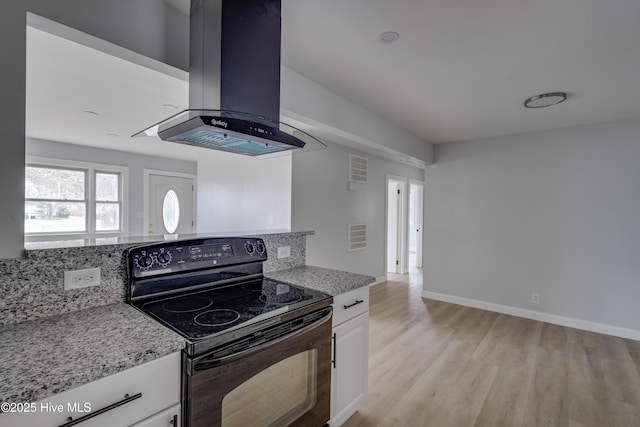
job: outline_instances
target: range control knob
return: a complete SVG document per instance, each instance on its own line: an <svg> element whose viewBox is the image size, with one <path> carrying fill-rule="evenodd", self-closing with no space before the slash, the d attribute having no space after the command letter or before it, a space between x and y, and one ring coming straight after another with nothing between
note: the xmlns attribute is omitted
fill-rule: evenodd
<svg viewBox="0 0 640 427"><path fill-rule="evenodd" d="M157 260L160 265L164 267L170 263L172 259L171 254L168 252L162 252L157 255Z"/></svg>
<svg viewBox="0 0 640 427"><path fill-rule="evenodd" d="M248 241L249 242L246 242L244 246L247 253L249 254L253 254L255 250L255 247L253 243Z"/></svg>
<svg viewBox="0 0 640 427"><path fill-rule="evenodd" d="M142 269L147 269L152 265L153 261L151 257L147 255L145 255L137 258L136 262L138 266Z"/></svg>
<svg viewBox="0 0 640 427"><path fill-rule="evenodd" d="M263 254L264 254L265 250L265 247L263 243L262 242L258 242L256 245L256 249L258 253Z"/></svg>

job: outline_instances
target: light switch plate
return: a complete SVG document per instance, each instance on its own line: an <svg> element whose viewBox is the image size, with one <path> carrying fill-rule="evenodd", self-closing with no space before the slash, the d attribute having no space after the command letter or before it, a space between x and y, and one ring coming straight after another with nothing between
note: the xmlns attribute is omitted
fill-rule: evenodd
<svg viewBox="0 0 640 427"><path fill-rule="evenodd" d="M89 287L100 285L101 279L101 267L93 268L76 270L64 271L64 289L66 290Z"/></svg>
<svg viewBox="0 0 640 427"><path fill-rule="evenodd" d="M283 247L278 247L277 250L277 259L290 257L290 246L285 246Z"/></svg>

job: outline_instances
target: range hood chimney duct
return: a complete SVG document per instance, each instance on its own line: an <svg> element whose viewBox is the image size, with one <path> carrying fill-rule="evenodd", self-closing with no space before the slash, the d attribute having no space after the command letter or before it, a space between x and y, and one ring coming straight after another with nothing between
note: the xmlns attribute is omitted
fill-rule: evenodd
<svg viewBox="0 0 640 427"><path fill-rule="evenodd" d="M189 107L195 109L219 109L225 111L248 112L278 123L280 112L281 13L281 0L192 0L190 20L190 46Z"/></svg>
<svg viewBox="0 0 640 427"><path fill-rule="evenodd" d="M281 0L191 0L190 23L189 109L151 127L133 136L159 135L161 139L186 144L255 156L305 148L304 152L327 146L303 131L280 122Z"/></svg>

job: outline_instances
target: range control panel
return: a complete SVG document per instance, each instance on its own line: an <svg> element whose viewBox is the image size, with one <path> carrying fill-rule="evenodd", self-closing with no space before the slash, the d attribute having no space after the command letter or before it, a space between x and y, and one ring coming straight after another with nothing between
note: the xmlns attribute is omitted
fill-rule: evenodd
<svg viewBox="0 0 640 427"><path fill-rule="evenodd" d="M150 276L204 269L267 260L267 252L263 239L256 238L230 237L232 238L223 238L194 239L170 242L165 242L133 248L128 251L129 270L134 278L150 277Z"/></svg>

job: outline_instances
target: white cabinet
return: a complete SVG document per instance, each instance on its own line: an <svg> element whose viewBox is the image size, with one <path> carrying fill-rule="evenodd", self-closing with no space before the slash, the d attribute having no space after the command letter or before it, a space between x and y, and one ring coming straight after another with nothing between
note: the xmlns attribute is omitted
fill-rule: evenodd
<svg viewBox="0 0 640 427"><path fill-rule="evenodd" d="M144 420L129 427L177 427L181 426L181 420L180 403L172 407L167 409Z"/></svg>
<svg viewBox="0 0 640 427"><path fill-rule="evenodd" d="M331 412L331 427L341 426L357 409L367 396L368 384L368 333L369 329L368 294L368 286L337 296L334 300L334 313L333 346L334 363L332 375Z"/></svg>
<svg viewBox="0 0 640 427"><path fill-rule="evenodd" d="M18 426L41 427L61 426L73 420L77 420L88 415L95 415L78 424L83 427L100 427L129 426L179 404L180 400L180 352L171 354L67 391L54 395L32 404L33 411L29 413L0 413L0 427ZM152 426L174 427L170 424L148 424Z"/></svg>

